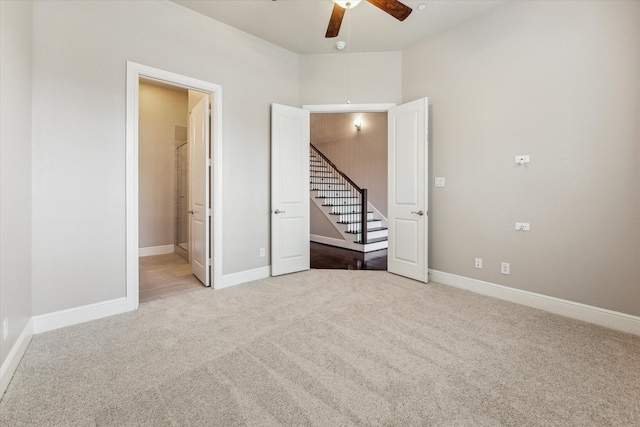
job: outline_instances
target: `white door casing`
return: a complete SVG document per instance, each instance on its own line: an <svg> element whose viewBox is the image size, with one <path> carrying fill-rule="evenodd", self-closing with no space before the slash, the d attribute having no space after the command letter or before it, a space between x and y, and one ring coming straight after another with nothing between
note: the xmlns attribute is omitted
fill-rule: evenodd
<svg viewBox="0 0 640 427"><path fill-rule="evenodd" d="M209 96L205 95L192 110L189 117L190 131L189 173L190 177L189 182L190 248L189 254L193 274L206 286L210 286L209 249L209 230L210 226L209 215L210 210L209 193L209 140Z"/></svg>
<svg viewBox="0 0 640 427"><path fill-rule="evenodd" d="M428 99L424 98L389 109L388 114L388 137L389 141L388 164L388 271L393 273L424 282L428 282L428 191L427 178L428 152L427 148L428 128Z"/></svg>
<svg viewBox="0 0 640 427"><path fill-rule="evenodd" d="M211 246L210 253L213 259L212 274L212 286L217 289L223 286L222 274L223 254L222 248L223 198L222 190L223 162L222 137L223 132L222 113L222 87L216 84L129 61L127 61L126 114L126 141L125 145L126 157L126 240L125 244L126 260L126 311L136 310L139 305L139 272L138 265L139 247L138 224L139 220L138 209L138 114L139 80L142 77L210 94L212 98L212 111L210 136L211 140L212 160L210 183L212 202L215 214L212 218Z"/></svg>
<svg viewBox="0 0 640 427"><path fill-rule="evenodd" d="M273 276L310 269L310 238L309 173L310 118L309 111L277 104L272 104L271 165L271 272Z"/></svg>

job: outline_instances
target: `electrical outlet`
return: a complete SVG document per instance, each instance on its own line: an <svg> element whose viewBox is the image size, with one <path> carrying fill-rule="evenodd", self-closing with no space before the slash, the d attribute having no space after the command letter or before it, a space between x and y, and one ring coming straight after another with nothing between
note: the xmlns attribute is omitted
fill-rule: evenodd
<svg viewBox="0 0 640 427"><path fill-rule="evenodd" d="M518 231L530 231L530 223L520 223L516 222L515 225L515 230Z"/></svg>
<svg viewBox="0 0 640 427"><path fill-rule="evenodd" d="M501 265L501 273L507 275L511 274L510 273L510 264L505 262L502 262Z"/></svg>
<svg viewBox="0 0 640 427"><path fill-rule="evenodd" d="M443 177L435 177L434 182L434 186L437 187L445 187L445 178Z"/></svg>
<svg viewBox="0 0 640 427"><path fill-rule="evenodd" d="M260 248L259 252L259 256L261 257L265 257L266 253L265 248Z"/></svg>
<svg viewBox="0 0 640 427"><path fill-rule="evenodd" d="M9 334L9 320L7 316L3 321L3 340L6 340Z"/></svg>
<svg viewBox="0 0 640 427"><path fill-rule="evenodd" d="M475 258L475 268L477 269L481 269L483 268L482 259L480 258Z"/></svg>

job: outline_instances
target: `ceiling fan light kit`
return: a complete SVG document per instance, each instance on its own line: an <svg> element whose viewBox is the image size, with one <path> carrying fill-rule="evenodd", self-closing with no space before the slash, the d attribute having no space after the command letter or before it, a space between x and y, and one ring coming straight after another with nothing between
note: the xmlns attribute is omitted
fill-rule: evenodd
<svg viewBox="0 0 640 427"><path fill-rule="evenodd" d="M332 0L334 3L345 9L353 8L354 7L358 5L361 1L362 0L352 0L348 1L336 0Z"/></svg>

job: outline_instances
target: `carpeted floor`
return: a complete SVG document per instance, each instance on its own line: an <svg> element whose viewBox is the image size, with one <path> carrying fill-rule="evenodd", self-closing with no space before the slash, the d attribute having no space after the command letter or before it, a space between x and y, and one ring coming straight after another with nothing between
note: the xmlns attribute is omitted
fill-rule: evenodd
<svg viewBox="0 0 640 427"><path fill-rule="evenodd" d="M303 273L271 278L219 291L206 289L141 305L138 311L37 335L33 339L0 404L1 426L167 426L306 425L327 426L370 425L403 426L423 425L442 426L638 426L640 418L640 337L626 334L433 283L426 285L380 271L311 270Z"/></svg>

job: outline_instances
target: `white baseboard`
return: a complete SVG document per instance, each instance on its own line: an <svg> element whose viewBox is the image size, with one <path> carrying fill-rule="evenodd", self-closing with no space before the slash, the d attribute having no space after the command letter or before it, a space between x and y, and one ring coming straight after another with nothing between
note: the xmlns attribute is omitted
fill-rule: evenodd
<svg viewBox="0 0 640 427"><path fill-rule="evenodd" d="M33 335L33 322L31 318L25 326L9 353L6 359L0 368L0 398L3 396L28 346Z"/></svg>
<svg viewBox="0 0 640 427"><path fill-rule="evenodd" d="M431 281L520 304L568 317L640 336L640 317L566 300L482 281L435 270L429 270Z"/></svg>
<svg viewBox="0 0 640 427"><path fill-rule="evenodd" d="M106 317L127 312L127 298L123 297L116 299L102 302L78 307L41 315L33 316L33 332L36 334L45 332Z"/></svg>
<svg viewBox="0 0 640 427"><path fill-rule="evenodd" d="M222 284L213 286L216 290L221 289L240 284L248 282L262 279L270 277L271 274L271 270L270 266L266 266L250 270L224 275L222 277Z"/></svg>
<svg viewBox="0 0 640 427"><path fill-rule="evenodd" d="M169 254L175 252L175 246L172 244L168 245L149 247L139 248L139 257L152 256L152 255Z"/></svg>

